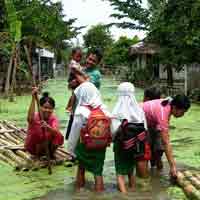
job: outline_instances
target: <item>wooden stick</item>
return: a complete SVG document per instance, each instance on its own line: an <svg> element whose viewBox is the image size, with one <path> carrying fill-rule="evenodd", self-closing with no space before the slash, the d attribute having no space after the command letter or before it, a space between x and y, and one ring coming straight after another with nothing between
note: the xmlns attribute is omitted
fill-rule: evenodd
<svg viewBox="0 0 200 200"><path fill-rule="evenodd" d="M26 45L24 47L26 55L27 55L28 64L29 70L31 77L33 86L36 87L36 83L33 73L31 58L30 54ZM51 174L52 174L52 172L50 158L49 145L47 140L45 140L45 151L48 161L48 173ZM41 121L43 120L43 116L41 115L40 108L39 100L38 95L35 95L35 97L38 109L39 117ZM43 133L45 136L45 130L46 129L42 128Z"/></svg>

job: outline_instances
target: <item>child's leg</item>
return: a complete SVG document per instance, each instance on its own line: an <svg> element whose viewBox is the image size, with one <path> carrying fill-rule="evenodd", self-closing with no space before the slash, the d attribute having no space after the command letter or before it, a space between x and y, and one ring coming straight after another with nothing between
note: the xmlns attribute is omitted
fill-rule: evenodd
<svg viewBox="0 0 200 200"><path fill-rule="evenodd" d="M122 175L117 175L117 182L120 192L124 193L128 193L127 192L125 184L124 176Z"/></svg>
<svg viewBox="0 0 200 200"><path fill-rule="evenodd" d="M137 171L137 175L142 178L147 178L149 176L148 167L148 161L146 160L138 160L137 163L137 169L136 167Z"/></svg>
<svg viewBox="0 0 200 200"><path fill-rule="evenodd" d="M129 173L128 176L129 186L131 189L131 191L135 191L135 178L133 174L134 173Z"/></svg>
<svg viewBox="0 0 200 200"><path fill-rule="evenodd" d="M85 183L85 168L80 165L79 165L77 170L76 183L76 190L79 191L81 187L84 187Z"/></svg>
<svg viewBox="0 0 200 200"><path fill-rule="evenodd" d="M100 192L104 191L104 185L103 180L103 176L96 176L94 177L95 179L95 190L96 192Z"/></svg>

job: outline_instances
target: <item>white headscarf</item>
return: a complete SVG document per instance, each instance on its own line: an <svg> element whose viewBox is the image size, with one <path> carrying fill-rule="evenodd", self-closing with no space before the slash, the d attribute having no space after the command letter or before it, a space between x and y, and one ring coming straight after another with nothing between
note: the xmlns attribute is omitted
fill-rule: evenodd
<svg viewBox="0 0 200 200"><path fill-rule="evenodd" d="M145 115L142 109L137 102L135 96L135 89L133 84L129 82L122 82L118 87L118 96L119 94L118 100L114 108L112 113L114 118L118 119L117 120L113 120L113 128L116 130L120 124L123 119L127 119L129 121L127 122L140 123L144 123L146 129L146 122Z"/></svg>
<svg viewBox="0 0 200 200"><path fill-rule="evenodd" d="M88 113L89 109L85 106L90 106L93 108L95 108L100 107L103 112L108 116L110 116L110 114L107 110L101 99L101 95L99 91L95 86L95 85L90 82L85 82L76 88L74 92L76 97L76 103L77 103L75 111L75 115L84 114L87 118L90 112Z"/></svg>

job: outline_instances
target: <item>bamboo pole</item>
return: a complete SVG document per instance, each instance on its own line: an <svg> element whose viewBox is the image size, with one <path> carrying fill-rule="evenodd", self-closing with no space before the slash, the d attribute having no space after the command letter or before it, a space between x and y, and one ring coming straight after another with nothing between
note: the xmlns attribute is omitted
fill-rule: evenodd
<svg viewBox="0 0 200 200"><path fill-rule="evenodd" d="M5 156L1 153L0 154L0 160L3 161L12 166L17 170L21 169L20 168L20 166L19 166L9 158Z"/></svg>
<svg viewBox="0 0 200 200"><path fill-rule="evenodd" d="M26 164L25 160L24 160L20 157L15 154L10 150L6 149L4 149L2 153L4 153L2 154L8 157L12 160L18 165L21 166L25 166Z"/></svg>
<svg viewBox="0 0 200 200"><path fill-rule="evenodd" d="M26 135L24 131L23 130L23 129L18 128L11 122L6 121L8 120L3 120L3 122L7 127L15 130L16 131L21 133L21 135L22 133L25 138L26 136Z"/></svg>
<svg viewBox="0 0 200 200"><path fill-rule="evenodd" d="M24 142L24 140L18 136L13 132L14 133L9 133L11 136L12 137L16 140L20 142L20 143L23 142Z"/></svg>
<svg viewBox="0 0 200 200"><path fill-rule="evenodd" d="M16 145L12 143L7 141L3 138L2 139L0 135L0 142L1 144L9 146L10 144L10 146L14 145Z"/></svg>
<svg viewBox="0 0 200 200"><path fill-rule="evenodd" d="M10 141L15 144L19 144L21 143L9 134L8 133L4 133L4 136Z"/></svg>
<svg viewBox="0 0 200 200"><path fill-rule="evenodd" d="M28 64L29 69L32 81L33 86L36 87L36 83L33 73L31 58L30 54L28 50L27 46L24 46L25 52L27 56ZM45 151L48 161L48 173L51 174L52 174L52 171L50 158L49 145L47 140L45 140ZM40 120L43 120L43 116L40 113L40 107L38 95L36 93L35 97L38 109L39 115ZM44 128L42 129L44 136L45 134L45 129Z"/></svg>
<svg viewBox="0 0 200 200"><path fill-rule="evenodd" d="M177 181L178 185L180 185L183 189L187 196L191 197L189 198L194 198L196 200L200 200L200 191L197 190L190 182L191 181L188 181L186 176L181 172L178 172L177 175ZM185 173L188 175L189 177L189 173Z"/></svg>
<svg viewBox="0 0 200 200"><path fill-rule="evenodd" d="M17 155L21 157L28 162L32 162L32 160L30 154L24 152L20 150L17 150L15 151L16 155Z"/></svg>
<svg viewBox="0 0 200 200"><path fill-rule="evenodd" d="M183 172L186 178L187 177L189 179L192 184L193 185L198 189L200 189L200 180L198 180L198 178L193 175L192 172L188 171L184 171L186 172Z"/></svg>

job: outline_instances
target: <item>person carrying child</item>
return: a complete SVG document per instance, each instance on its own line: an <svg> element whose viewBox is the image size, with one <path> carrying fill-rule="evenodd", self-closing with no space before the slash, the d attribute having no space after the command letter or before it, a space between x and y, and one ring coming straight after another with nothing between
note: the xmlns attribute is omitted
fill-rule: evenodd
<svg viewBox="0 0 200 200"><path fill-rule="evenodd" d="M169 127L170 119L172 115L177 118L183 116L186 111L190 108L190 101L188 97L182 94L180 94L173 97L171 97L164 99L158 99L144 102L143 105L143 110L144 110L147 121L148 129L151 142L152 159L159 170L163 168L162 160L162 156L164 152L167 158L170 168L170 174L172 177L176 177L177 171L175 160L172 151L172 147L170 143Z"/></svg>
<svg viewBox="0 0 200 200"><path fill-rule="evenodd" d="M89 50L86 57L86 62L83 68L83 72L88 75L88 80L94 84L97 88L98 89L100 89L101 83L101 74L98 68L99 63L100 63L102 58L102 54L100 50L101 49L96 48L96 49ZM78 82L81 83L85 82L86 79L80 74L77 74L76 77Z"/></svg>
<svg viewBox="0 0 200 200"><path fill-rule="evenodd" d="M91 82L99 89L101 84L101 74L97 66L100 62L102 58L102 56L101 51L98 49L94 49L90 51L89 51L86 58L86 62L84 67L82 67L81 72L76 70L73 71L73 77L72 75L69 84L70 85L75 89L77 86L86 81L90 81ZM70 103L68 103L67 109L68 111L71 110L70 120L69 120L66 133L66 139L68 139L71 127L73 120L73 112L75 108L75 96L73 93L72 96L70 98ZM78 51L74 56L74 60L76 57L81 58L79 57L81 56L76 56L77 53L81 54ZM68 108L71 107L71 109Z"/></svg>
<svg viewBox="0 0 200 200"><path fill-rule="evenodd" d="M85 170L92 172L94 176L95 182L95 191L99 192L104 190L103 179L102 174L105 156L106 148L109 144L111 142L110 123L109 113L102 102L100 93L96 87L92 83L88 82L83 82L80 86L76 88L74 92L76 99L77 104L74 115L74 118L68 142L68 152L72 154L79 162L76 180L76 189L78 190L85 185Z"/></svg>
<svg viewBox="0 0 200 200"><path fill-rule="evenodd" d="M25 149L30 153L38 158L39 158L45 154L45 144L47 139L48 141L48 145L50 154L50 158L54 159L54 153L57 148L61 145L63 144L64 140L62 135L60 131L59 130L59 125L58 120L55 114L53 114L53 111L55 107L55 102L53 98L49 96L47 92L45 92L39 101L40 107L39 113L35 111L36 97L37 92L38 94L38 88L34 87L32 90L32 98L30 106L28 112L27 120L28 122L28 127L27 136L25 140ZM40 115L42 115L42 120L41 122Z"/></svg>
<svg viewBox="0 0 200 200"><path fill-rule="evenodd" d="M136 189L135 188L135 184L133 172L134 172L134 167L136 164L136 158L143 155L144 151L144 142L146 139L146 121L144 113L142 109L137 102L134 94L135 90L133 84L129 82L122 82L118 87L118 100L114 108L112 113L113 117L112 122L112 130L114 141L114 147L113 145L114 153L115 166L117 178L117 182L119 189L122 193L126 193L127 191L125 184L124 176L127 175L129 180L129 185L132 190Z"/></svg>

